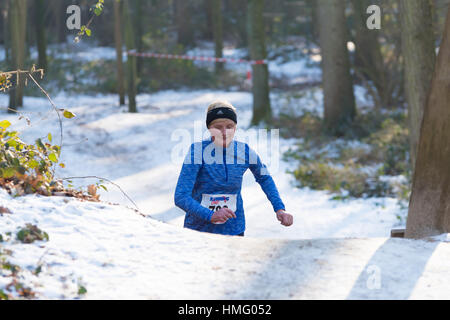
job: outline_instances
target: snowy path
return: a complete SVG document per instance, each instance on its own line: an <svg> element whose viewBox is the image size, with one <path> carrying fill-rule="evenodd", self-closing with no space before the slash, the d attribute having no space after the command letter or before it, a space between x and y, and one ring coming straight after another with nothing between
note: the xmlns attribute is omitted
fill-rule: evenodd
<svg viewBox="0 0 450 320"><path fill-rule="evenodd" d="M91 203L57 197L49 198L33 195L13 199L0 189L0 204L9 208L14 214L0 216L0 233L15 232L26 223L34 223L49 234L51 241L32 244L22 244L12 238L2 244L4 249L11 249L13 253L7 260L24 268L21 276L24 283L32 287L40 298L76 298L79 284L87 288L86 299L324 299L382 299L450 298L450 243L443 241L417 241L388 238L390 229L396 222L399 211L394 199L380 199L334 202L323 192L291 187L292 176L284 172L289 165L281 160L279 169L272 173L288 210L294 214L294 226L283 228L274 217L269 203L250 172L246 173L242 192L247 220L246 238L236 238L200 233L181 228L184 216L182 211L173 205L173 193L181 163L171 162L171 152L178 141L172 141L171 136L175 129L187 129L192 133L195 121L202 121L207 104L217 98L225 98L239 109L239 128L245 129L250 117L251 94L240 92L214 92L206 91L184 92L165 91L151 96L138 96L140 114L127 114L124 107L118 107L113 96L83 97L57 96L55 100L58 106L68 108L78 115L72 120L64 120L64 136L63 159L67 169L57 171L59 176L99 175L117 182L137 204L144 217L123 206L133 207L131 203L110 184L108 192L102 192L101 200L122 204ZM5 115L27 143L51 133L58 142L57 122L45 99L26 97L23 112L38 112L32 116L32 127L28 127L14 116ZM280 140L280 150L285 151L293 141ZM38 277L31 274L39 262L43 267ZM0 289L12 280L4 275L0 280ZM75 185L86 185L94 180L74 180ZM37 123L41 113L49 117ZM0 104L7 100L0 95Z"/></svg>
<svg viewBox="0 0 450 320"><path fill-rule="evenodd" d="M102 203L82 202L76 199L57 197L50 198L34 195L13 199L0 189L0 204L8 207L13 212L0 217L1 232L13 231L31 221L49 234L50 241L25 244L12 241L3 244L5 249L11 249L15 253L7 259L25 269L21 274L25 284L34 288L40 298L76 298L79 284L87 288L86 299L408 299L450 299L450 242L377 238L289 240L231 237L196 232L146 218L122 206ZM40 260L42 270L38 277L31 274ZM0 289L12 279L0 276Z"/></svg>
<svg viewBox="0 0 450 320"><path fill-rule="evenodd" d="M187 130L193 139L182 143L188 147L194 140L194 125L197 120L205 131L204 119L206 106L215 99L226 99L238 108L238 126L237 139L246 133L251 114L251 94L246 92L202 91L164 91L153 95L138 95L139 114L128 114L125 106L117 107L117 96L67 96L63 94L53 98L58 106L70 109L78 116L71 120L64 119L64 142L62 160L66 165L65 169L57 168L57 175L61 177L94 175L104 177L117 183L137 204L140 210L156 219L182 227L185 212L174 206L173 195L182 161L172 162L171 153L181 141L172 139L172 134L178 130ZM271 171L287 210L294 215L294 225L288 228L281 226L275 217L271 205L249 170L245 175L242 192L247 227L246 236L264 238L299 239L349 237L388 237L391 229L405 213L398 206L394 198L344 201L330 201L330 196L324 192L293 188L293 175L286 173L289 164L281 160L281 153L293 145L293 141L280 139L279 169ZM58 124L45 99L25 97L25 111L48 113L48 119L28 128L23 120L18 124L16 116L4 115L17 127L26 129L22 135L26 141L32 141L39 136L44 137L51 131L56 144L59 140ZM108 192L101 190L101 200L132 206L131 202L114 186L108 185ZM74 180L75 185L86 185L97 180ZM280 98L272 93L272 104L276 107ZM6 104L6 95L0 95L0 103ZM302 101L310 108L314 101ZM38 119L37 114L33 114L32 123Z"/></svg>
<svg viewBox="0 0 450 320"><path fill-rule="evenodd" d="M64 142L61 159L66 165L66 169L56 168L58 177L97 175L115 181L136 202L144 217L129 208L134 206L115 186L107 184L109 192L100 191L102 200L120 204L82 202L76 199L30 195L13 199L0 188L0 205L9 208L13 213L0 215L0 233L7 240L0 244L0 254L12 250L1 257L22 268L19 274L20 280L35 291L38 298L77 298L80 284L87 289L85 299L408 299L450 299L450 246L448 235L426 240L388 239L391 227L404 224L405 210L398 207L396 200L389 198L335 202L324 192L293 188L293 176L285 172L293 165L280 160L279 167L271 172L288 211L294 215L294 226L283 228L276 219L269 202L249 171L245 174L242 191L247 228L243 238L205 234L182 228L184 213L173 205L173 193L182 162L171 161L171 153L180 142L171 138L178 129L193 133L196 120L204 126L205 109L210 102L220 98L229 101L238 108L238 137L245 136L251 115L251 94L247 92L170 90L137 97L139 114L128 114L125 106L118 107L116 95L89 96L60 94L52 97L58 107L68 109L78 116L72 120L64 119ZM38 137L45 138L50 131L55 143L59 144L58 120L45 98L25 97L22 112L32 120L30 128L15 115L2 114L1 119L8 119L24 141L32 143ZM283 76L292 84L320 77L320 68L305 68L306 63L297 57L285 63L280 61L270 63L271 75ZM50 241L23 244L14 239L15 232L27 223L33 223L49 234ZM292 108L321 112L322 98L320 90L313 90L301 98L289 100ZM114 48L81 48L76 59L85 61L99 58L114 59ZM280 94L271 93L271 103L276 112L285 99ZM6 270L0 270L0 290L4 290L11 279ZM280 156L296 141L280 139ZM354 86L358 105L366 104L360 87ZM74 179L75 186L85 186L98 180ZM0 106L8 106L8 96L0 93ZM66 48L67 58L74 59L73 48ZM43 268L37 277L33 273L39 264ZM186 146L194 141L183 141ZM5 236L10 231L12 238Z"/></svg>

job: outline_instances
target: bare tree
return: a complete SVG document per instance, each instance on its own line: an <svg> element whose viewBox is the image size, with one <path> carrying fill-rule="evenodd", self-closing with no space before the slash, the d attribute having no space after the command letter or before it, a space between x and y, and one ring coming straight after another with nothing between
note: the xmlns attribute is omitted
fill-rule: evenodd
<svg viewBox="0 0 450 320"><path fill-rule="evenodd" d="M213 0L211 4L212 15L213 33L214 40L215 46L215 58L223 58L223 33L222 10L222 0ZM215 67L215 71L218 75L223 69L223 63L219 62L216 62Z"/></svg>
<svg viewBox="0 0 450 320"><path fill-rule="evenodd" d="M450 232L450 167L449 163L450 155L450 110L449 106L450 96L450 8L449 7L442 41L432 79L431 87L426 102L421 127L412 188L405 237L410 238L418 238Z"/></svg>
<svg viewBox="0 0 450 320"><path fill-rule="evenodd" d="M117 89L119 96L119 104L124 106L125 102L125 90L124 77L123 62L122 58L123 54L122 47L123 44L122 39L122 32L123 28L122 24L121 13L123 10L123 0L113 0L114 16L114 32L116 52L117 74Z"/></svg>
<svg viewBox="0 0 450 320"><path fill-rule="evenodd" d="M45 24L46 18L45 16L46 12L46 6L44 0L35 0L35 19L36 43L38 50L38 67L47 71L47 61L46 48L47 44Z"/></svg>
<svg viewBox="0 0 450 320"><path fill-rule="evenodd" d="M137 65L136 56L128 55L127 58L127 69L126 76L127 80L128 102L128 106L129 112L137 112L136 102L137 86ZM130 4L130 0L124 0L123 9L125 29L125 40L127 51L135 50L135 37L133 27L132 18L130 12L131 5Z"/></svg>
<svg viewBox="0 0 450 320"><path fill-rule="evenodd" d="M430 86L436 59L435 51L433 27L432 22L432 9L429 0L401 0L402 52L405 63L405 84L406 98L408 105L408 110L410 137L410 155L412 168L414 168L420 131L420 127L427 96Z"/></svg>
<svg viewBox="0 0 450 320"><path fill-rule="evenodd" d="M26 39L27 11L27 0L14 0L10 2L10 22L9 27L11 38L11 70L23 69L24 67ZM15 89L11 90L10 93L9 112L14 112L18 107L23 105L23 96L24 80L23 77L18 79Z"/></svg>
<svg viewBox="0 0 450 320"><path fill-rule="evenodd" d="M9 30L9 19L10 21L9 12L10 2L8 1L4 1L1 8L2 12L3 22L3 34L5 53L5 60L7 64L9 64L10 52L9 48L10 46L9 39L10 41L10 36L8 32Z"/></svg>
<svg viewBox="0 0 450 320"><path fill-rule="evenodd" d="M319 39L320 43L322 58L322 77L324 97L324 128L327 133L334 135L339 136L344 134L347 128L351 125L356 114L356 109L350 67L349 55L347 47L348 32L346 27L345 8L345 0L318 0Z"/></svg>
<svg viewBox="0 0 450 320"><path fill-rule="evenodd" d="M194 41L194 36L190 20L191 10L190 2L185 0L173 0L174 2L175 20L177 28L177 42L185 47L192 45Z"/></svg>
<svg viewBox="0 0 450 320"><path fill-rule="evenodd" d="M268 68L267 64L253 64L252 66L253 80L252 92L253 94L253 111L252 124L256 125L263 121L269 124L272 120L272 115L269 94ZM263 1L259 0L248 0L248 39L250 51L250 56L252 60L265 60L267 55L265 44L265 37L263 17Z"/></svg>

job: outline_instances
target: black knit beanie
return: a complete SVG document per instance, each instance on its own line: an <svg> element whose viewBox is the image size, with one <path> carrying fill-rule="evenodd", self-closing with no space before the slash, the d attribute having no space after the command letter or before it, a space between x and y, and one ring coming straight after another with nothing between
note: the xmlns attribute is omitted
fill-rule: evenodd
<svg viewBox="0 0 450 320"><path fill-rule="evenodd" d="M211 110L207 112L206 125L208 129L210 123L215 120L220 118L224 118L229 119L233 121L237 124L237 116L235 112L231 108L225 107L220 107Z"/></svg>

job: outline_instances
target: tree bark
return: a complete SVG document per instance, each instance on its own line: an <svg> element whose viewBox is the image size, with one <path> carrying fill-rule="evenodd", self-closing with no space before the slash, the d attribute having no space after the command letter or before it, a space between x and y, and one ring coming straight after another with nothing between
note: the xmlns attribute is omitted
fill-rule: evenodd
<svg viewBox="0 0 450 320"><path fill-rule="evenodd" d="M47 60L46 49L47 45L45 25L45 16L46 10L44 0L35 0L35 17L36 29L35 27L36 33L36 43L38 50L38 68L41 68L47 71Z"/></svg>
<svg viewBox="0 0 450 320"><path fill-rule="evenodd" d="M444 32L432 79L431 87L427 98L422 120L414 175L405 235L408 238L420 238L450 232L450 167L449 163L450 155L450 109L449 105L450 97L450 9L449 7Z"/></svg>
<svg viewBox="0 0 450 320"><path fill-rule="evenodd" d="M136 100L137 88L137 69L136 56L127 55L127 69L126 76L127 80L128 102L128 106L129 112L133 113L137 112ZM123 7L124 18L125 28L125 40L127 51L134 50L136 49L135 45L134 32L133 27L132 18L130 14L130 4L129 0L125 0Z"/></svg>
<svg viewBox="0 0 450 320"><path fill-rule="evenodd" d="M10 2L10 7L11 11L10 14L11 50L11 63L12 70L23 69L25 56L26 36L27 10L27 0L15 0ZM18 107L23 105L23 95L24 79L22 75L16 82L15 88L10 91L10 97L9 108L10 108L9 112L14 112Z"/></svg>
<svg viewBox="0 0 450 320"><path fill-rule="evenodd" d="M176 9L175 13L177 29L177 42L185 47L185 48L193 45L194 39L193 32L190 21L190 6L189 1L183 0L175 0L175 9Z"/></svg>
<svg viewBox="0 0 450 320"><path fill-rule="evenodd" d="M272 114L269 93L269 76L267 64L252 64L252 78L253 110L252 125L257 125L262 122L270 123L272 120ZM265 36L263 18L263 1L259 0L248 0L248 39L250 50L250 56L251 60L262 60L266 59Z"/></svg>
<svg viewBox="0 0 450 320"><path fill-rule="evenodd" d="M222 0L213 0L211 4L212 6L212 13L213 31L215 47L215 58L223 58L223 33L222 10ZM223 70L224 66L222 62L215 62L215 70L216 74L220 74Z"/></svg>
<svg viewBox="0 0 450 320"><path fill-rule="evenodd" d="M310 10L310 20L311 20L310 24L312 40L315 41L319 38L319 34L318 27L319 29L318 14L318 8L316 1L318 0L306 0L306 6L311 9Z"/></svg>
<svg viewBox="0 0 450 320"><path fill-rule="evenodd" d="M235 23L237 34L236 32L237 40L237 47L249 47L248 30L248 11L247 13L248 7L248 1L238 0L225 0L224 6L224 10L226 14L233 16Z"/></svg>
<svg viewBox="0 0 450 320"><path fill-rule="evenodd" d="M10 49L9 51L10 43L10 36L8 32L10 23L9 13L10 9L9 10L10 5L9 1L5 1L4 3L4 7L2 7L3 25L3 37L4 41L5 57L5 61L7 65L10 65Z"/></svg>
<svg viewBox="0 0 450 320"><path fill-rule="evenodd" d="M350 64L347 46L348 33L347 33L345 13L345 1L341 0L318 0L319 36L322 58L322 77L324 97L324 129L329 135L339 136L343 135L351 125L356 114L356 108L352 80L350 72Z"/></svg>
<svg viewBox="0 0 450 320"><path fill-rule="evenodd" d="M67 17L66 12L66 7L64 7L65 2L61 0L53 0L52 2L53 14L55 20L56 42L60 43L62 42L66 42L66 33L65 18Z"/></svg>
<svg viewBox="0 0 450 320"><path fill-rule="evenodd" d="M212 5L212 1L210 0L204 0L204 6L206 21L206 28L205 32L204 37L209 40L213 40L214 39L213 32L213 18Z"/></svg>
<svg viewBox="0 0 450 320"><path fill-rule="evenodd" d="M434 68L436 60L432 19L432 10L429 0L401 0L402 46L403 55L405 63L405 83L406 99L408 106L408 112L410 136L410 156L412 168L414 169L420 130L420 126L426 101L432 78Z"/></svg>
<svg viewBox="0 0 450 320"><path fill-rule="evenodd" d="M133 0L133 12L131 13L133 17L134 25L135 43L137 52L142 52L143 48L143 39L142 41L143 35L143 23L144 5L143 0ZM136 62L137 64L137 76L140 77L142 68L143 60L138 58Z"/></svg>
<svg viewBox="0 0 450 320"><path fill-rule="evenodd" d="M378 38L379 33L377 29L373 30L368 29L366 24L368 16L366 12L367 8L374 2L367 0L352 0L354 15L355 43L355 59L354 64L356 68L360 69L363 75L368 79L372 80L377 87L377 89L381 89L380 85L382 84L383 60Z"/></svg>
<svg viewBox="0 0 450 320"><path fill-rule="evenodd" d="M117 74L117 89L119 96L119 105L125 105L125 91L123 63L123 57L122 59L123 54L122 47L123 43L122 38L122 27L123 27L121 19L121 13L123 10L123 0L113 0L114 16L114 28L115 44L116 52Z"/></svg>

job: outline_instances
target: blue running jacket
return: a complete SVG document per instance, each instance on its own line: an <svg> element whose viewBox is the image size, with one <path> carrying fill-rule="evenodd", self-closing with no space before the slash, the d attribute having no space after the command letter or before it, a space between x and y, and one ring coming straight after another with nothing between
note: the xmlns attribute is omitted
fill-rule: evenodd
<svg viewBox="0 0 450 320"><path fill-rule="evenodd" d="M275 184L267 169L266 165L262 163L258 155L245 143L233 140L227 148L217 147L211 139L191 144L190 149L183 163L174 195L175 205L186 212L184 223L184 227L200 231L228 235L236 235L245 231L245 221L241 191L243 176L247 169L251 171L272 205L275 212L285 208ZM236 195L236 218L230 218L223 224L214 224L210 221L215 210L201 205L203 194L214 195Z"/></svg>

